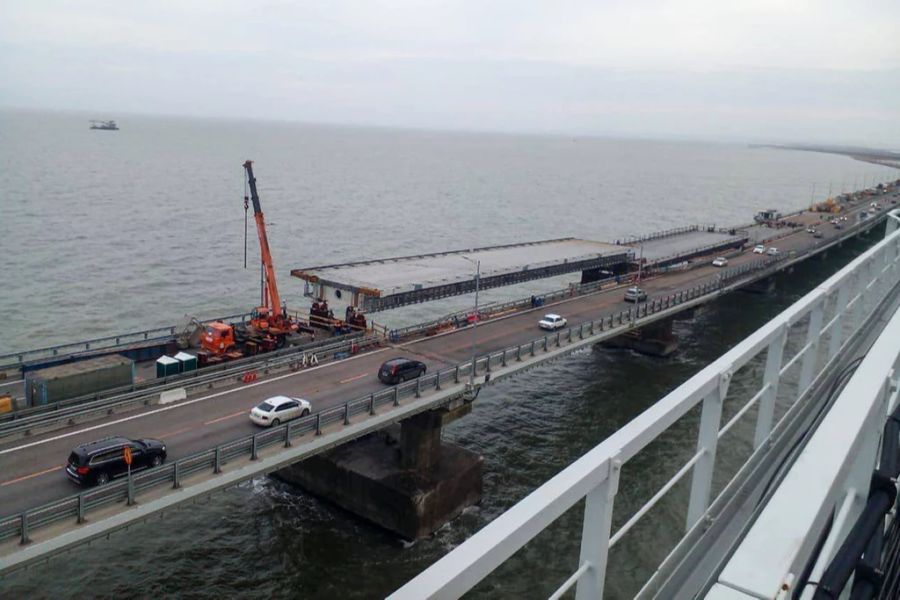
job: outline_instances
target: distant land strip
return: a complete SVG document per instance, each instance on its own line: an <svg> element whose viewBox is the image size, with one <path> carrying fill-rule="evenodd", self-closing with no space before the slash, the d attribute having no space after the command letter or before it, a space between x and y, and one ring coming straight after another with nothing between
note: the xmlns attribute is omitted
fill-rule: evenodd
<svg viewBox="0 0 900 600"><path fill-rule="evenodd" d="M789 145L767 144L749 144L749 147L807 151L814 152L844 155L860 161L900 169L900 152L881 149L851 146L809 145Z"/></svg>

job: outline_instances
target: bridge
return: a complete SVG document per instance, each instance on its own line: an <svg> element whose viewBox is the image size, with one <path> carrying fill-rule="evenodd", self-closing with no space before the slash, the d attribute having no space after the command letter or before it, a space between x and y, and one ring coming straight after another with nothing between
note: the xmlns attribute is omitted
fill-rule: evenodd
<svg viewBox="0 0 900 600"><path fill-rule="evenodd" d="M583 506L580 552L571 555L571 576L551 586L548 596L555 599L574 589L576 599L601 598L608 578L610 553L681 480L690 484L680 539L631 594L639 598L703 597L712 600L747 600L753 598L837 598L853 587L853 597L895 597L900 585L897 522L888 527L885 518L895 501L900 470L900 390L900 211L893 211L884 239L543 485L390 596L391 600L461 597L576 505ZM620 476L634 456L674 427L693 409L701 410L695 449L675 473L662 475L656 492L618 522L622 525L612 531ZM748 445L753 449L740 465L727 471L716 462L717 451L724 443ZM714 494L713 477L727 475ZM739 381L742 393L734 394L732 383ZM743 423L746 435L733 435ZM785 408L777 415L776 402Z"/></svg>
<svg viewBox="0 0 900 600"><path fill-rule="evenodd" d="M477 326L476 358L472 360L471 325L430 336L409 335L404 342L373 347L351 357L298 368L297 355L272 359L270 376L234 387L234 373L229 373L229 386L209 390L221 380L181 384L184 399L160 405L161 393L97 400L97 404L69 407L62 415L49 411L29 422L25 431L11 429L0 445L3 479L0 483L0 573L29 566L74 546L109 534L185 502L264 474L273 473L396 423L408 423L418 415L463 413L481 386L494 384L579 349L669 320L678 314L767 277L875 227L885 219L886 210L860 219L864 206L856 206L844 230L823 226L824 238L815 238L801 229L773 230L781 254L761 257L745 249L733 249L728 268L715 268L706 263L689 269L662 272L641 282L650 299L638 306L623 302L622 286L608 280L589 281L550 295L544 308L567 316L569 327L551 334L538 333L534 323L539 315L524 299ZM73 446L109 435L162 438L169 447L169 464L118 482L74 493L61 464ZM313 415L261 432L246 419L248 409L268 397L280 394L302 396L313 401ZM418 379L387 388L374 377L381 362L399 355L415 356L427 364L428 372ZM819 225L819 215L806 213L794 219ZM713 232L730 244L733 240L729 232Z"/></svg>

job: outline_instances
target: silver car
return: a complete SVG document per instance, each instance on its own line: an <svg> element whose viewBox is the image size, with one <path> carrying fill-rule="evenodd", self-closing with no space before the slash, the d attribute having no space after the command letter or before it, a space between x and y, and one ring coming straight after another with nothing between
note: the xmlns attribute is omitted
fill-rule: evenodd
<svg viewBox="0 0 900 600"><path fill-rule="evenodd" d="M627 289L625 293L624 300L628 302L635 302L633 303L645 302L647 299L647 294L640 287L634 286Z"/></svg>

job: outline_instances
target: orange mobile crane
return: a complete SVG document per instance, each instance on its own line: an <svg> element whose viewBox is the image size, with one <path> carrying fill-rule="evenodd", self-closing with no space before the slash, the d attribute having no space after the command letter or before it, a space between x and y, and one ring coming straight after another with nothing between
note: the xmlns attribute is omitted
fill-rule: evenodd
<svg viewBox="0 0 900 600"><path fill-rule="evenodd" d="M272 258L267 238L265 223L252 169L252 161L247 160L243 165L247 175L261 252L261 260L264 273L264 285L262 293L262 305L257 307L252 311L250 321L233 327L225 323L215 322L207 324L205 331L201 338L200 363L208 364L273 350L284 346L288 336L298 331L298 324L291 320L281 302Z"/></svg>

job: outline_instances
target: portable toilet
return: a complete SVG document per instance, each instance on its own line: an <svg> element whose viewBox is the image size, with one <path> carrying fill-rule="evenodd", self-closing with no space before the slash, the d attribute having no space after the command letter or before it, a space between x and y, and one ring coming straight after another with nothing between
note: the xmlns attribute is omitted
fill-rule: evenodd
<svg viewBox="0 0 900 600"><path fill-rule="evenodd" d="M180 372L185 373L183 372L195 371L197 368L197 357L185 352L179 352L173 357L180 362Z"/></svg>
<svg viewBox="0 0 900 600"><path fill-rule="evenodd" d="M156 360L156 374L157 378L161 378L172 375L177 375L181 366L181 362L175 358L165 355Z"/></svg>

